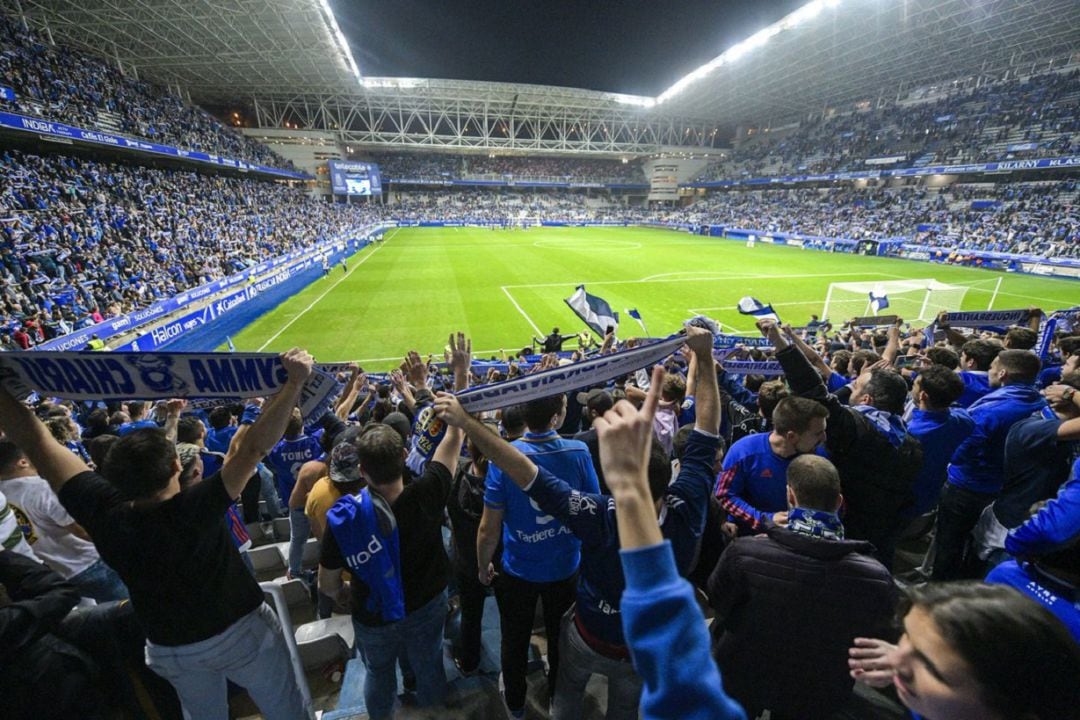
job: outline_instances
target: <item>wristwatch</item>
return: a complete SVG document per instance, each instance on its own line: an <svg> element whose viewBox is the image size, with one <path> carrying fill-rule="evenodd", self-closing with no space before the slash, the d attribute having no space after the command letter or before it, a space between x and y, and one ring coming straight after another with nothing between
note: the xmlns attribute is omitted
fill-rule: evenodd
<svg viewBox="0 0 1080 720"><path fill-rule="evenodd" d="M1062 398L1065 402L1073 402L1073 398L1076 393L1076 388L1068 387L1063 391Z"/></svg>

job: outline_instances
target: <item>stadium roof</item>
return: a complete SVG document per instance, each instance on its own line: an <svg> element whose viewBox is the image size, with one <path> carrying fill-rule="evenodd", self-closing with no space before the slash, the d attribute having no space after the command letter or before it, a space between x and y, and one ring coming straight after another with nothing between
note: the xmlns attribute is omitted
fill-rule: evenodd
<svg viewBox="0 0 1080 720"><path fill-rule="evenodd" d="M778 22L762 30L685 76L656 98L657 105L681 113L732 123L783 119L863 100L876 100L881 92L887 98L896 91L963 77L995 73L1010 67L1030 70L1033 64L1055 59L1064 61L1080 52L1080 3L1075 0L814 0Z"/></svg>
<svg viewBox="0 0 1080 720"><path fill-rule="evenodd" d="M816 0L726 51L655 98L581 90L501 83L363 77L325 0L0 0L15 15L23 15L34 27L47 28L58 41L96 50L149 79L186 88L196 100L291 102L298 98L339 107L352 102L369 112L392 111L400 101L415 109L429 99L433 103L457 102L474 113L489 113L493 102L505 107L556 103L585 112L624 118L630 113L656 118L694 118L711 126L783 121L826 108L893 95L902 89L1075 55L1080 49L1080 3L1075 0ZM709 144L697 132L695 144Z"/></svg>
<svg viewBox="0 0 1080 720"><path fill-rule="evenodd" d="M116 61L126 70L135 70L140 77L164 84L178 84L197 97L230 97L273 89L328 91L357 86L359 71L326 0L2 0L12 15L23 15L34 28L47 28L57 41L92 50Z"/></svg>

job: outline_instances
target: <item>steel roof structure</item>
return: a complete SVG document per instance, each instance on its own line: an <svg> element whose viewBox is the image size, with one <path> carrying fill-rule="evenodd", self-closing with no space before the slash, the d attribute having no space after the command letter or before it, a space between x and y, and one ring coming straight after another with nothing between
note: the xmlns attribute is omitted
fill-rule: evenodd
<svg viewBox="0 0 1080 720"><path fill-rule="evenodd" d="M184 89L196 101L249 103L261 127L295 126L339 132L344 142L402 147L459 148L531 152L585 152L621 155L655 152L669 146L714 146L719 126L775 124L858 102L896 98L905 89L966 77L997 77L1010 68L1021 71L1076 59L1080 48L1080 3L1075 0L815 0L735 46L683 78L656 98L543 86L449 80L365 77L357 66L326 0L0 0L7 10L58 41L103 54L141 77Z"/></svg>

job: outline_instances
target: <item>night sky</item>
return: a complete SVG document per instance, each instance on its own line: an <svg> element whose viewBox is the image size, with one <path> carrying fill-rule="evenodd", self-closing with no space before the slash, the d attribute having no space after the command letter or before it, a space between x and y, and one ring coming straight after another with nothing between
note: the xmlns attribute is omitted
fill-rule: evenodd
<svg viewBox="0 0 1080 720"><path fill-rule="evenodd" d="M329 0L363 75L437 78L532 83L655 96L687 72L804 4L806 0L531 0Z"/></svg>

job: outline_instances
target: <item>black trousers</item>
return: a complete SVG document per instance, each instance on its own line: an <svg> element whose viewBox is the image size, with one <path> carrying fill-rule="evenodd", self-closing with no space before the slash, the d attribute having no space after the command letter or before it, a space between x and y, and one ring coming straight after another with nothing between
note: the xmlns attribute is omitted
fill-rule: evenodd
<svg viewBox="0 0 1080 720"><path fill-rule="evenodd" d="M565 579L553 582L535 583L511 575L505 571L495 580L495 592L500 614L501 630L501 664L507 706L512 710L523 709L527 688L526 679L529 647L537 601L542 600L545 630L548 643L548 688L552 697L558 672L558 649L561 617L575 601L577 578L576 573Z"/></svg>
<svg viewBox="0 0 1080 720"><path fill-rule="evenodd" d="M474 565L472 568L459 568L454 571L460 600L460 635L459 660L463 669L467 671L475 670L479 666L481 650L482 622L485 602L487 595L487 588L479 582L477 570Z"/></svg>
<svg viewBox="0 0 1080 720"><path fill-rule="evenodd" d="M967 556L971 544L970 537L983 511L995 498L996 494L978 493L946 482L940 498L936 521L934 564L931 578L935 581L959 580L975 576Z"/></svg>

